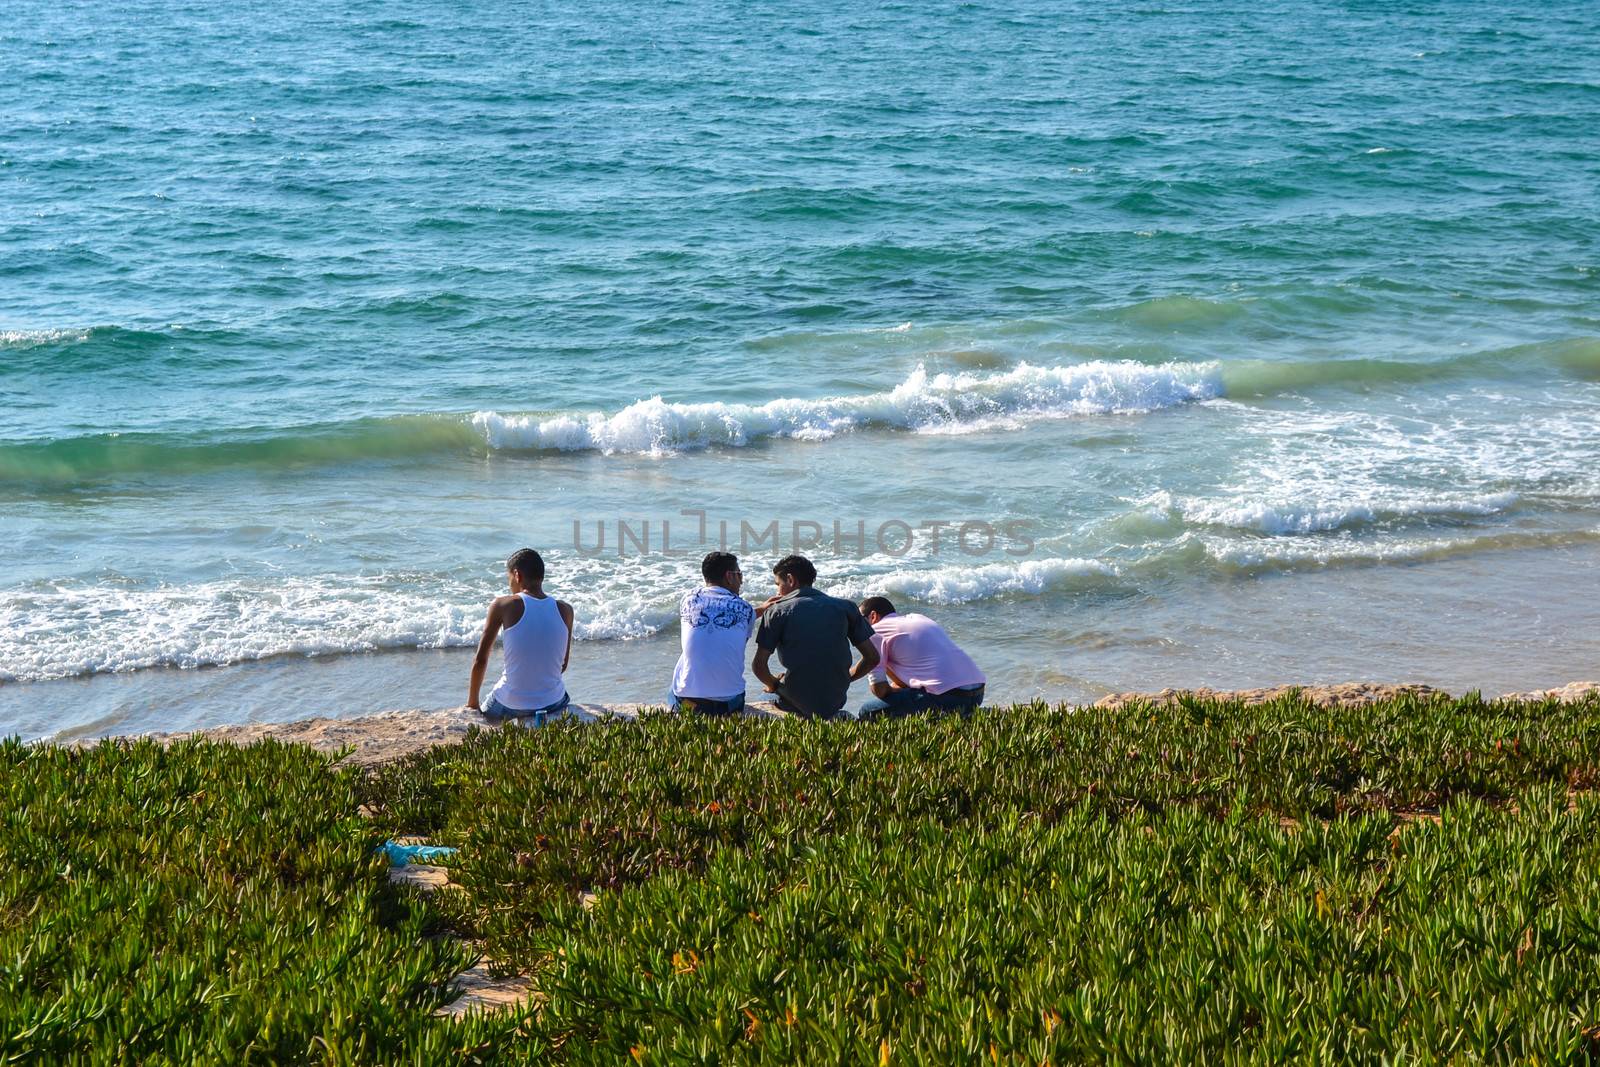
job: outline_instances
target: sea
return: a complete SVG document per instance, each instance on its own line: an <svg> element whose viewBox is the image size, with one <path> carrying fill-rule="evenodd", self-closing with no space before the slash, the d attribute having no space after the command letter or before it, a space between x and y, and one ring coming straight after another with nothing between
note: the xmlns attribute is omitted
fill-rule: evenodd
<svg viewBox="0 0 1600 1067"><path fill-rule="evenodd" d="M1600 4L1585 2L844 2L457 2L8 0L0 27L0 735L65 738L463 704L482 621L513 549L536 547L577 620L568 691L584 702L659 701L678 652L677 604L713 547L739 553L752 600L772 593L771 563L796 547L816 560L826 592L878 594L939 620L988 672L990 700L1088 701L1113 690L1378 680L1498 693L1600 676Z"/></svg>

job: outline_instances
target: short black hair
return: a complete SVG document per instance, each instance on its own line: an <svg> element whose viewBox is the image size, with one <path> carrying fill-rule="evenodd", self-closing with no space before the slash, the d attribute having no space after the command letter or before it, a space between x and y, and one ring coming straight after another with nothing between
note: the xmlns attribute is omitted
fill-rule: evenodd
<svg viewBox="0 0 1600 1067"><path fill-rule="evenodd" d="M817 575L816 567L807 558L799 555L792 554L779 560L773 567L774 576L792 576L801 587L814 585Z"/></svg>
<svg viewBox="0 0 1600 1067"><path fill-rule="evenodd" d="M545 564L540 554L530 548L522 548L513 553L506 562L507 572L515 572L524 583L541 582L545 575Z"/></svg>
<svg viewBox="0 0 1600 1067"><path fill-rule="evenodd" d="M703 577L707 583L720 585L729 570L733 570L739 567L737 556L731 553L723 551L712 551L703 558L701 569Z"/></svg>
<svg viewBox="0 0 1600 1067"><path fill-rule="evenodd" d="M859 605L859 609L863 615L875 612L881 615L893 614L896 610L893 605L885 596L872 596L863 600Z"/></svg>

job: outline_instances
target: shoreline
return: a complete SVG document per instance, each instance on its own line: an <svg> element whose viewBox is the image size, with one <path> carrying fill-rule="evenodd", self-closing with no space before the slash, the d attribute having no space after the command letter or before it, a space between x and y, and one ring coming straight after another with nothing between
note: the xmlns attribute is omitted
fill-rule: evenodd
<svg viewBox="0 0 1600 1067"><path fill-rule="evenodd" d="M351 767L372 767L394 762L435 746L459 744L473 727L489 728L497 724L459 708L396 710L349 718L316 717L272 723L235 724L190 731L123 734L68 742L80 748L104 742L148 739L166 743L194 737L245 746L270 737L281 742L305 744L322 753L351 749L340 763ZM1130 691L1109 694L1081 707L1120 708L1136 703L1171 704L1184 697L1240 702L1247 705L1266 703L1296 691L1316 707L1358 707L1402 696L1450 698L1455 695L1429 685L1353 682L1323 685L1289 685L1234 690L1165 688L1157 691ZM660 705L643 703L575 704L558 719L589 723L635 721L642 712ZM1576 681L1546 689L1507 693L1484 699L1535 702L1547 700L1575 701L1600 691L1600 681ZM788 718L769 702L747 703L746 718Z"/></svg>

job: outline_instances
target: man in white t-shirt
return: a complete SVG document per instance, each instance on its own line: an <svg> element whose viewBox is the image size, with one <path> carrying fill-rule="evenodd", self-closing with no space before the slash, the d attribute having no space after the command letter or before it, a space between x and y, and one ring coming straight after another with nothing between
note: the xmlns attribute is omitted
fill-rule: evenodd
<svg viewBox="0 0 1600 1067"><path fill-rule="evenodd" d="M879 651L880 662L870 675L870 687L875 699L862 705L861 717L880 715L900 716L921 711L949 710L970 711L982 704L987 677L938 623L918 613L899 614L887 597L875 596L864 599L858 607L873 629L872 641Z"/></svg>
<svg viewBox="0 0 1600 1067"><path fill-rule="evenodd" d="M673 675L670 693L673 708L686 708L710 714L735 714L743 711L745 694L744 664L745 647L755 627L756 610L738 595L742 585L742 575L736 555L714 550L701 563L705 585L687 594L680 603L680 615L682 651Z"/></svg>

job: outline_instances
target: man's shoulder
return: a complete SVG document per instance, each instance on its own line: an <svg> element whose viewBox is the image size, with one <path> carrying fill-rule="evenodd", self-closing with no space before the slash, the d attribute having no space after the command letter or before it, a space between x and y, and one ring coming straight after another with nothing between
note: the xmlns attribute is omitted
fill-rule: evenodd
<svg viewBox="0 0 1600 1067"><path fill-rule="evenodd" d="M859 610L853 601L821 592L812 588L777 601L767 613L779 612L831 624L840 619L860 615Z"/></svg>
<svg viewBox="0 0 1600 1067"><path fill-rule="evenodd" d="M818 597L824 602L829 610L841 612L847 614L859 614L859 608L853 600L824 593L819 593Z"/></svg>
<svg viewBox="0 0 1600 1067"><path fill-rule="evenodd" d="M700 587L685 594L680 604L680 614L683 619L696 625L710 623L723 628L752 619L755 610L746 600L728 590L717 587Z"/></svg>
<svg viewBox="0 0 1600 1067"><path fill-rule="evenodd" d="M769 617L776 613L781 615L793 612L797 607L808 599L796 592L780 597L773 601L765 613Z"/></svg>

